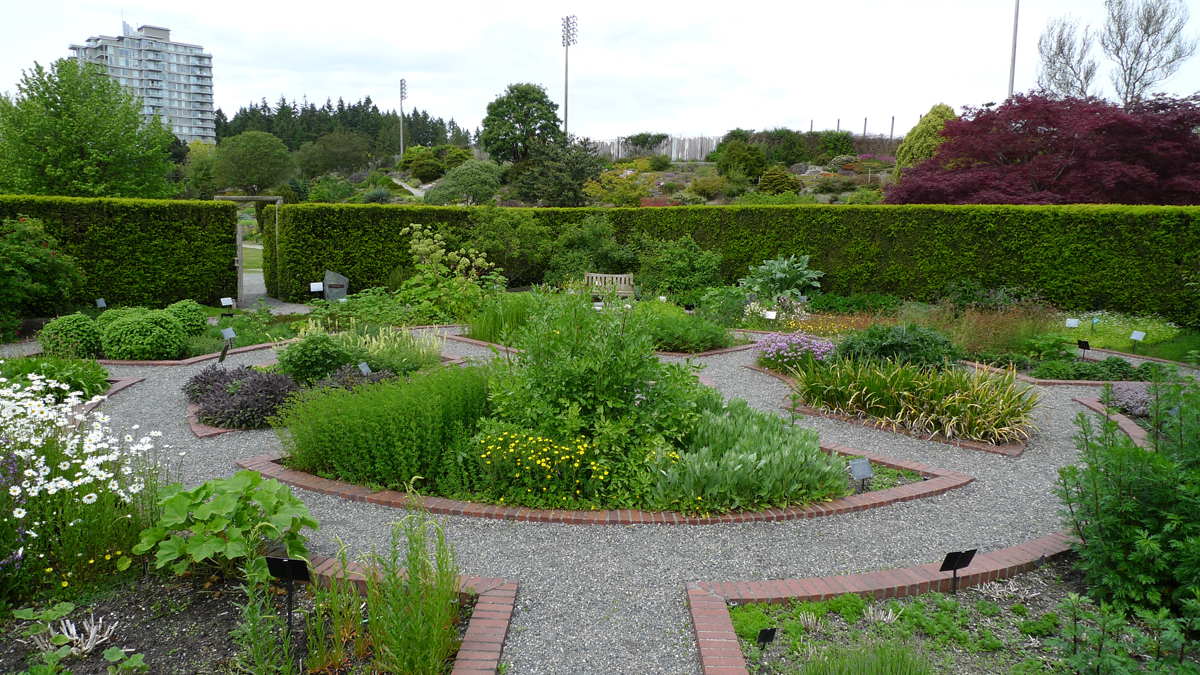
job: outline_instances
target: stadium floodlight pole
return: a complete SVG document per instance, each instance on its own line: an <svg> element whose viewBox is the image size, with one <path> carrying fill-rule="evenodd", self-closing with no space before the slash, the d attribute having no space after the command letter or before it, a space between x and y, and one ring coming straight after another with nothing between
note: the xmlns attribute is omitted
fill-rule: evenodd
<svg viewBox="0 0 1200 675"><path fill-rule="evenodd" d="M1012 44L1012 53L1010 69L1010 76L1008 88L1008 98L1012 97L1014 92L1015 74L1015 68L1017 52L1017 39L1018 29L1019 7L1019 0L1015 0L1013 37Z"/></svg>
<svg viewBox="0 0 1200 675"><path fill-rule="evenodd" d="M569 88L569 46L577 43L577 19L575 15L571 15L563 18L562 23L562 43L564 47L564 123L563 132L567 135L568 124Z"/></svg>
<svg viewBox="0 0 1200 675"><path fill-rule="evenodd" d="M404 130L403 107L403 103L407 96L407 92L406 79L402 78L400 82L400 152L402 159L404 152Z"/></svg>

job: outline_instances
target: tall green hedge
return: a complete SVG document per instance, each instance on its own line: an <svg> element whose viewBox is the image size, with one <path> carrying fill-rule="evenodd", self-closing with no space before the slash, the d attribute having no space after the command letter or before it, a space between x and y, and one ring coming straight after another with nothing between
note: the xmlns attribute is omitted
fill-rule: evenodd
<svg viewBox="0 0 1200 675"><path fill-rule="evenodd" d="M171 200L103 199L0 195L0 217L26 216L41 219L64 253L75 257L86 277L85 297L103 297L111 304L162 306L188 298L207 304L216 304L222 296L236 296L236 207L233 203Z"/></svg>
<svg viewBox="0 0 1200 675"><path fill-rule="evenodd" d="M531 209L532 213L555 229L597 212L607 215L621 239L628 240L636 230L665 239L689 234L703 247L722 253L722 273L729 282L745 274L750 265L781 254L809 254L811 267L825 271L823 290L840 293L879 291L920 299L930 298L952 281L974 279L986 286L1017 285L1041 288L1047 298L1065 308L1155 312L1176 320L1195 321L1200 314L1200 293L1183 292L1186 275L1200 276L1200 207L1079 205L1073 206L941 206L937 205L865 206L798 205L794 206L710 206L626 209ZM470 233L471 208L403 206L311 205L284 205L280 219L279 247L282 251L278 290L274 289L273 214L268 206L265 267L269 290L286 301L308 298L308 282L319 280L327 268L350 277L353 290L383 284L394 268L411 265L406 239L397 233L410 222L438 223L463 235Z"/></svg>

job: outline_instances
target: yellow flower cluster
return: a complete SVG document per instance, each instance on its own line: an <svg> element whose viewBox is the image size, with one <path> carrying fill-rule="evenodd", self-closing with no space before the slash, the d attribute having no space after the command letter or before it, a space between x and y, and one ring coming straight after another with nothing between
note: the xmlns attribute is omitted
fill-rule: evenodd
<svg viewBox="0 0 1200 675"><path fill-rule="evenodd" d="M586 498L593 481L608 481L609 472L595 447L582 438L566 443L558 443L552 439L524 433L505 432L498 435L482 438L479 443L478 456L493 481L493 489L498 493L514 492L530 494L537 490L545 496L569 495L573 498Z"/></svg>
<svg viewBox="0 0 1200 675"><path fill-rule="evenodd" d="M865 329L874 323L895 324L895 319L866 313L846 314L827 314L815 313L810 315L804 320L794 325L786 326L790 329L797 330L806 334L836 339L852 331Z"/></svg>

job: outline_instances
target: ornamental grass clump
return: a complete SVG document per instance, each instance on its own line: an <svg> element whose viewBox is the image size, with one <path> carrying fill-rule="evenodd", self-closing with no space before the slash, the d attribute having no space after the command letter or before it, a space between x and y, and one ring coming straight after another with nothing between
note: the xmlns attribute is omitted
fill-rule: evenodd
<svg viewBox="0 0 1200 675"><path fill-rule="evenodd" d="M963 439L998 444L1021 441L1028 438L1033 419L1032 413L1041 397L1035 389L1019 383L1012 369L1000 375L954 368L938 371L907 363L839 359L824 365L809 365L795 372L793 401L815 408L878 421L886 425L951 439Z"/></svg>
<svg viewBox="0 0 1200 675"><path fill-rule="evenodd" d="M28 386L0 382L0 532L0 605L46 589L66 593L129 566L128 552L137 542L139 532L159 517L158 490L169 472L159 458L152 438L160 435L156 430L135 439L136 427L121 435L110 429L108 416L98 412L85 416L73 410L84 400L74 391L59 403L51 392L55 389L66 391L71 387L31 373Z"/></svg>
<svg viewBox="0 0 1200 675"><path fill-rule="evenodd" d="M801 334L789 334L773 333L766 336L756 344L754 349L759 366L784 374L788 373L814 361L823 362L832 357L835 351L835 345L827 339Z"/></svg>

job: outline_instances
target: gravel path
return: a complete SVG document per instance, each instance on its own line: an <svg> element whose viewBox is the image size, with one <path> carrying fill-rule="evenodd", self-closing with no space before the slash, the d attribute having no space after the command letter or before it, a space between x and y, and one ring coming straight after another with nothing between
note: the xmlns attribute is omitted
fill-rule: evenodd
<svg viewBox="0 0 1200 675"><path fill-rule="evenodd" d="M295 303L287 303L267 295L265 283L262 270L256 271L243 271L243 291L246 297L247 307L251 308L260 300L266 304L274 315L295 314L305 314L312 310L306 305Z"/></svg>
<svg viewBox="0 0 1200 675"><path fill-rule="evenodd" d="M692 527L593 527L447 518L448 533L464 573L520 579L518 602L504 654L511 674L558 673L700 673L700 667L685 604L684 582L699 580L746 580L838 574L925 563L941 558L946 551L977 547L985 551L1013 545L1061 530L1051 489L1057 468L1075 460L1072 419L1082 410L1070 397L1095 393L1092 387L1047 387L1037 415L1041 432L1021 458L1012 459L818 418L801 418L801 424L819 429L821 439L967 473L979 479L971 485L942 496L844 516L794 522ZM210 439L194 439L186 423L182 382L204 366L187 367L111 367L112 374L147 378L104 404L115 428L137 424L162 431L170 453L180 453L182 480L189 485L234 472L234 461L280 447L272 431L237 432ZM401 511L297 491L323 526L310 539L314 553L333 555L341 539L358 555L387 542L389 525L403 516ZM743 397L759 408L778 411L788 389L776 379L741 367L754 359L752 350L698 359L726 397ZM488 359L488 350L448 340L445 352ZM269 350L230 357L230 364L254 364L273 357Z"/></svg>

